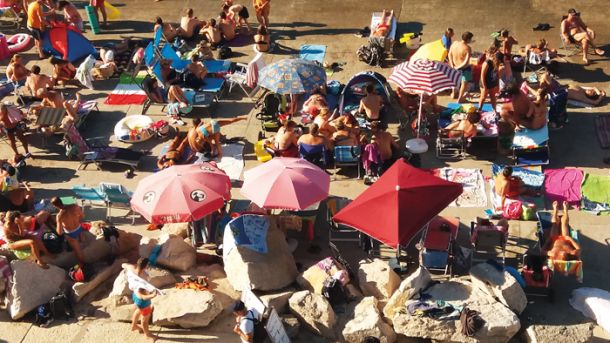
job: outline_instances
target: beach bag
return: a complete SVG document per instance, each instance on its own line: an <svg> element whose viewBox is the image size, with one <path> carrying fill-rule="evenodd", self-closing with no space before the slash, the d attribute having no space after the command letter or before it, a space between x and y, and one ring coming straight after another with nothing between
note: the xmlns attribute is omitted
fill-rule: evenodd
<svg viewBox="0 0 610 343"><path fill-rule="evenodd" d="M53 232L45 232L42 236L42 241L47 250L52 254L58 254L62 252L63 250L63 236L60 236Z"/></svg>
<svg viewBox="0 0 610 343"><path fill-rule="evenodd" d="M80 265L78 264L72 267L71 267L68 273L68 275L72 281L77 282L86 282L90 280L93 275L93 271L89 264L84 264Z"/></svg>
<svg viewBox="0 0 610 343"><path fill-rule="evenodd" d="M228 59L232 57L232 51L230 47L222 45L218 50L218 59Z"/></svg>
<svg viewBox="0 0 610 343"><path fill-rule="evenodd" d="M381 67L384 57L384 48L378 41L370 39L367 45L362 45L357 51L357 55L360 61L364 62L371 66Z"/></svg>
<svg viewBox="0 0 610 343"><path fill-rule="evenodd" d="M503 217L507 219L519 220L521 218L522 210L523 210L522 203L521 201L515 200L516 201L512 201L505 203L503 210Z"/></svg>
<svg viewBox="0 0 610 343"><path fill-rule="evenodd" d="M51 315L55 318L62 317L66 320L70 319L74 317L74 312L72 304L68 296L63 290L58 293L54 297L53 296L49 302L49 308Z"/></svg>
<svg viewBox="0 0 610 343"><path fill-rule="evenodd" d="M253 339L253 343L263 343L267 339L268 335L263 322L257 318L255 318L255 317L251 310L247 312L251 315L243 318L243 319L252 321L254 325Z"/></svg>
<svg viewBox="0 0 610 343"><path fill-rule="evenodd" d="M523 204L522 207L522 212L521 219L529 221L530 220L535 220L536 218L536 208L535 204Z"/></svg>
<svg viewBox="0 0 610 343"><path fill-rule="evenodd" d="M328 300L331 305L338 305L346 302L346 297L345 292L342 285L340 281L332 277L328 277L324 282L322 290L322 295Z"/></svg>
<svg viewBox="0 0 610 343"><path fill-rule="evenodd" d="M471 337L480 329L482 328L485 323L485 321L479 316L479 312L471 310L466 307L465 306L461 312L460 311L461 332L464 335Z"/></svg>

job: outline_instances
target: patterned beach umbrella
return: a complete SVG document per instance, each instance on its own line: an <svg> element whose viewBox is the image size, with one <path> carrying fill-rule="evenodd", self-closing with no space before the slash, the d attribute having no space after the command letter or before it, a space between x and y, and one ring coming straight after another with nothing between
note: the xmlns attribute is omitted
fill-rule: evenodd
<svg viewBox="0 0 610 343"><path fill-rule="evenodd" d="M315 89L326 83L326 75L323 67L312 62L301 59L284 59L268 65L259 71L259 85L273 92L281 94L297 94L310 93Z"/></svg>
<svg viewBox="0 0 610 343"><path fill-rule="evenodd" d="M446 64L425 59L417 59L417 60L405 62L395 67L390 75L389 80L403 89L416 92L421 92L429 94L435 94L441 91L457 87L462 73L450 67Z"/></svg>

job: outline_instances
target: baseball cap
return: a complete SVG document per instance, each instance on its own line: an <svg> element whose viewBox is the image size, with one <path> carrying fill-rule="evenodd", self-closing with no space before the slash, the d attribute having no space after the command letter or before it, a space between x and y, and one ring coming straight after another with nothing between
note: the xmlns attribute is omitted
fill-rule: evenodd
<svg viewBox="0 0 610 343"><path fill-rule="evenodd" d="M576 14L579 13L575 10L577 9L572 8L571 7L568 11L569 14Z"/></svg>

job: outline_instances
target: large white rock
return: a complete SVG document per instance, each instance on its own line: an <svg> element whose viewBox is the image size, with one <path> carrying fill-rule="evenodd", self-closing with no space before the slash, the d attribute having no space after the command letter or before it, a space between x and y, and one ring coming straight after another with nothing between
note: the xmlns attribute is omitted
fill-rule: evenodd
<svg viewBox="0 0 610 343"><path fill-rule="evenodd" d="M485 324L473 337L468 337L461 334L461 325L458 320L438 320L426 317L409 316L406 311L396 312L393 319L393 323L395 332L409 337L417 337L439 341L448 342L507 342L520 330L520 322L517 316L510 309L487 294L476 289L473 290L471 283L457 280L433 285L426 292L435 300L444 300L458 306L467 305L470 309L478 311Z"/></svg>
<svg viewBox="0 0 610 343"><path fill-rule="evenodd" d="M263 254L242 246L238 246L232 249L224 258L224 268L231 286L236 290L241 291L248 289L264 291L278 290L286 287L293 283L298 274L295 261L293 256L289 249L284 233L271 223L267 232L267 253Z"/></svg>
<svg viewBox="0 0 610 343"><path fill-rule="evenodd" d="M354 318L348 322L342 332L344 340L349 343L358 343L362 342L363 338L367 336L373 336L379 338L382 343L393 343L396 339L396 335L391 326L384 322L378 308L378 300L373 297L364 297L356 306L354 312Z"/></svg>
<svg viewBox="0 0 610 343"><path fill-rule="evenodd" d="M113 264L102 269L97 272L94 277L90 281L86 282L76 282L72 287L74 295L74 301L79 302L84 296L92 291L106 280L120 272L121 268L121 264L126 262L126 259L116 259Z"/></svg>
<svg viewBox="0 0 610 343"><path fill-rule="evenodd" d="M161 250L157 259L157 264L178 271L185 271L192 267L196 262L196 250L189 244L185 242L181 237L175 236L171 236L167 234L161 234L158 240L145 237L140 240L139 253L141 257L149 257L153 249L157 244L161 245Z"/></svg>
<svg viewBox="0 0 610 343"><path fill-rule="evenodd" d="M165 233L172 235L178 236L183 238L183 239L188 237L188 231L189 223L173 223L169 224L165 224L161 229L162 232Z"/></svg>
<svg viewBox="0 0 610 343"><path fill-rule="evenodd" d="M399 287L392 295L383 309L384 316L391 322L391 321L395 314L397 312L404 308L405 302L415 295L419 293L419 291L426 288L432 280L430 274L426 268L419 267L414 273L401 282Z"/></svg>
<svg viewBox="0 0 610 343"><path fill-rule="evenodd" d="M98 238L90 232L84 231L81 237L82 239L80 245L83 256L84 262L90 264L96 263L106 258L112 254L112 248L111 244L102 238ZM59 254L55 255L55 258L46 260L51 264L67 269L77 264L78 260L73 251L64 251Z"/></svg>
<svg viewBox="0 0 610 343"><path fill-rule="evenodd" d="M167 289L164 294L156 297L152 300L154 308L153 315L153 324L161 326L178 326L185 329L208 326L223 310L221 303L215 297L210 291L197 291L189 289Z"/></svg>
<svg viewBox="0 0 610 343"><path fill-rule="evenodd" d="M473 286L491 295L496 297L504 304L519 315L524 310L527 305L527 299L523 289L514 277L509 273L505 271L500 271L488 263L480 263L470 268L470 274Z"/></svg>
<svg viewBox="0 0 610 343"><path fill-rule="evenodd" d="M147 281L157 288L162 288L169 285L175 284L176 280L175 276L170 272L168 270L157 267L148 266L146 269L146 273L148 274ZM131 296L132 292L129 288L126 274L127 272L126 270L122 270L118 275L115 280L113 286L110 296Z"/></svg>
<svg viewBox="0 0 610 343"><path fill-rule="evenodd" d="M135 306L132 300L131 295L120 296L116 295L112 295L104 300L104 311L108 313L112 320L120 322L131 322L133 314L135 310Z"/></svg>
<svg viewBox="0 0 610 343"><path fill-rule="evenodd" d="M373 296L382 301L389 299L398 287L400 283L400 278L390 267L387 262L380 259L373 259L372 261L368 260L360 260L358 274L360 288L365 296Z"/></svg>
<svg viewBox="0 0 610 343"><path fill-rule="evenodd" d="M282 314L286 312L288 307L288 302L290 298L293 294L295 290L284 290L286 291L277 292L269 294L262 295L258 297L266 307L274 307L278 314Z"/></svg>
<svg viewBox="0 0 610 343"><path fill-rule="evenodd" d="M316 294L309 291L301 291L293 294L289 300L289 306L291 311L307 329L326 338L332 339L335 337L334 328L336 321L336 316L329 302L321 295Z"/></svg>
<svg viewBox="0 0 610 343"><path fill-rule="evenodd" d="M59 292L62 284L66 279L66 271L50 264L48 269L43 269L31 261L19 260L14 260L10 265L13 271L13 275L12 280L9 284L7 295L11 318L15 320L21 318L29 312L42 304L46 303Z"/></svg>

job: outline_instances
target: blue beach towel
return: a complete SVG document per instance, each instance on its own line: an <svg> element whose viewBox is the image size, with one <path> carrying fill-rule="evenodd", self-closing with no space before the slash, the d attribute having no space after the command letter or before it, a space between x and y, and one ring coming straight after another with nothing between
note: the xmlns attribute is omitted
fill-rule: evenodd
<svg viewBox="0 0 610 343"><path fill-rule="evenodd" d="M306 45L301 45L300 50L300 58L305 60L312 61L316 61L322 64L325 56L326 46L324 45L310 45L304 44Z"/></svg>

